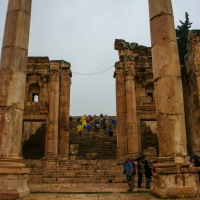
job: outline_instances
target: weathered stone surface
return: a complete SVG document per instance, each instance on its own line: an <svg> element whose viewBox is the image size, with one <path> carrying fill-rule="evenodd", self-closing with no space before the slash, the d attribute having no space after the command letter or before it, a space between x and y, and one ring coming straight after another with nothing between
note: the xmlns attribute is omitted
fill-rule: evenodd
<svg viewBox="0 0 200 200"><path fill-rule="evenodd" d="M186 136L180 133L184 133L185 131L185 126L183 126L185 120L183 115L158 115L157 118L158 128L157 130L160 135L159 136L159 144L163 144L161 145L159 145L159 155L164 157L165 156L187 155L186 146Z"/></svg>
<svg viewBox="0 0 200 200"><path fill-rule="evenodd" d="M1 93L0 100L0 106L4 106L13 107L17 109L24 109L24 102L21 100L25 98L25 87L25 83L26 77L24 73L15 71L7 70L0 70L0 85L1 85L0 89Z"/></svg>
<svg viewBox="0 0 200 200"><path fill-rule="evenodd" d="M47 157L52 156L54 157L59 154L60 158L68 158L69 152L69 118L70 98L70 94L71 76L70 63L63 60L56 60L50 61L48 57L29 57L27 65L27 74L26 95L24 118L27 121L32 121L37 120L41 121L46 124L46 136L45 153ZM33 98L36 93L38 96L38 102L35 102ZM59 131L57 130L59 125Z"/></svg>
<svg viewBox="0 0 200 200"><path fill-rule="evenodd" d="M154 181L151 187L151 194L158 196L161 198L193 198L197 197L198 192L197 183L197 174L193 174L185 173L183 174L176 174L178 175L170 174L161 174L163 175L158 174L154 175Z"/></svg>
<svg viewBox="0 0 200 200"><path fill-rule="evenodd" d="M118 125L117 128L118 144L122 145L125 144L123 148L117 150L121 151L124 150L124 157L128 148L129 155L135 156L142 153L141 146L140 125L140 120L149 119L155 119L156 117L155 113L154 98L154 93L152 81L152 77L153 75L152 71L151 48L143 46L136 43L130 43L130 44L123 40L116 40L115 45L117 46L119 57L119 62L116 62L115 69L114 78L116 78L116 98L117 102L121 101L119 104L117 103L117 111L121 110L117 114L117 121ZM150 105L146 106L145 103L149 104L148 97L147 93L152 95L151 99L152 107ZM120 139L118 130L122 130L126 138ZM137 114L136 111L136 105L137 107ZM123 160L123 157L119 158Z"/></svg>
<svg viewBox="0 0 200 200"><path fill-rule="evenodd" d="M189 35L188 48L188 52L186 58L186 71L184 74L183 78L184 96L185 103L186 121L188 145L188 150L190 154L192 153L196 154L200 151L199 146L200 139L199 135L200 135L199 129L200 114L199 116L200 110L200 83L199 79L200 75L199 73L200 67L199 69L200 55L199 43L200 39L200 34L199 30L192 30ZM184 79L185 76L188 79Z"/></svg>
<svg viewBox="0 0 200 200"><path fill-rule="evenodd" d="M160 17L156 17L152 18L150 27L152 35L151 40L152 47L154 47L155 44L166 41L175 42L176 44L176 38L175 29L171 29L167 28L170 27L174 26L174 24L173 17L169 15L162 14L158 16Z"/></svg>
<svg viewBox="0 0 200 200"><path fill-rule="evenodd" d="M160 115L170 114L179 115L184 115L183 105L184 107L183 98L182 87L181 78L174 76L165 76L167 77L163 77L155 82L155 94L157 101L157 105L156 103L157 109L157 114ZM167 84L167 88L166 86Z"/></svg>
<svg viewBox="0 0 200 200"><path fill-rule="evenodd" d="M15 10L16 11L12 11L8 12L6 21L7 25L6 27L5 25L5 38L4 36L2 47L13 47L13 45L17 48L27 49L29 38L29 32L27 34L27 27L29 31L30 22L30 15L24 12L22 12ZM18 39L16 40L15 38L17 37ZM20 24L19 22L20 20Z"/></svg>
<svg viewBox="0 0 200 200"><path fill-rule="evenodd" d="M172 16L173 18L173 14L171 2L170 2L167 0L158 0L156 4L155 4L154 0L149 0L149 10L150 20L155 17L158 16L162 15L166 15L167 14Z"/></svg>
<svg viewBox="0 0 200 200"><path fill-rule="evenodd" d="M14 200L28 195L30 192L29 188L27 186L27 179L28 179L27 175L29 172L29 170L25 168L6 168L8 166L4 166L6 167L4 168L0 168L0 199L5 199Z"/></svg>
<svg viewBox="0 0 200 200"><path fill-rule="evenodd" d="M153 70L154 74L154 81L165 76L175 76L179 77L181 76L180 71L180 63L178 57L174 55L178 55L178 51L176 43L172 42L169 42L165 41L167 42L158 43L152 47L152 60L154 64ZM179 67L174 67L174 66L178 66Z"/></svg>
<svg viewBox="0 0 200 200"><path fill-rule="evenodd" d="M125 40L116 39L115 42L115 50L122 50L127 49L128 45L127 41L126 43Z"/></svg>
<svg viewBox="0 0 200 200"><path fill-rule="evenodd" d="M181 173L181 163L184 163L185 157L187 154L186 133L184 113L183 98L182 85L180 79L180 66L177 48L175 31L171 1L167 0L149 0L149 1L151 36L152 50L152 63L154 67L154 80L156 92L157 116L159 147L159 156L164 157L174 157L174 164L177 163L177 167L164 165L155 169L160 173L154 175L154 181L151 190L152 193L162 198L180 198L197 197L198 190L197 187L196 174L186 173ZM183 171L187 171L187 167L185 167Z"/></svg>
<svg viewBox="0 0 200 200"><path fill-rule="evenodd" d="M13 106L12 108L6 107L0 107L0 129L1 133L0 142L0 150L1 148L0 155L0 163L2 158L11 157L20 157L21 146L22 132L22 125L23 111L19 109L15 109Z"/></svg>
<svg viewBox="0 0 200 200"><path fill-rule="evenodd" d="M7 47L2 48L2 54L1 67L0 67L1 69L10 70L10 69L14 71L19 71L24 72L26 68L27 60L27 50L21 48L17 48L13 47L12 49L10 46L10 48L6 46ZM5 57L7 59L2 59Z"/></svg>

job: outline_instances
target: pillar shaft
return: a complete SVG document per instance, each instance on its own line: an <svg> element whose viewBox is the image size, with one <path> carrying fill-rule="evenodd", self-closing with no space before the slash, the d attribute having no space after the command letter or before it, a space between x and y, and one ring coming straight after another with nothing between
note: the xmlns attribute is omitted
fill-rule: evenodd
<svg viewBox="0 0 200 200"><path fill-rule="evenodd" d="M185 157L187 155L186 142L186 134L184 116L183 94L178 53L172 7L170 0L149 0L150 19L152 54L152 59L155 90L155 95L157 114L157 122L158 130L157 128L159 143L159 162L156 166L157 173L154 177L154 181L150 191L162 198L197 197L197 187L196 174L189 173L189 163L186 162Z"/></svg>
<svg viewBox="0 0 200 200"><path fill-rule="evenodd" d="M61 86L60 103L60 107L59 130L59 152L60 158L64 158L69 159L69 121L70 103L70 94L71 76L71 72L69 68L69 63L67 63L68 66L62 68L61 79Z"/></svg>
<svg viewBox="0 0 200 200"><path fill-rule="evenodd" d="M45 156L47 158L57 158L58 154L58 126L59 106L59 94L60 76L59 78L60 73L58 69L50 69L49 76L50 74L49 87L49 92L48 90L49 98L49 112L47 128L46 137L46 146L45 151L46 149Z"/></svg>
<svg viewBox="0 0 200 200"><path fill-rule="evenodd" d="M25 72L27 64L27 59L29 35L31 10L31 0L9 0L5 26L1 57L0 74L0 144L0 196L6 199L17 199L18 197L22 197L30 193L27 184L27 175L28 171L25 167L20 156L22 136L22 127L25 93L26 76Z"/></svg>
<svg viewBox="0 0 200 200"><path fill-rule="evenodd" d="M124 68L124 64L121 62L117 62L115 65L116 70L115 71L114 77L116 78L116 104L117 122L117 145L118 159L124 159L127 154L127 145L126 126L126 104L125 95L125 91L124 72L123 74Z"/></svg>
<svg viewBox="0 0 200 200"><path fill-rule="evenodd" d="M150 0L149 3L150 8L151 28L152 57L153 65L156 104L158 125L158 130L160 149L160 156L187 156L186 143L186 134L184 117L184 113L183 94L180 70L180 64L178 55L178 51L176 39L175 31L171 1L167 0L161 1L163 0Z"/></svg>
<svg viewBox="0 0 200 200"><path fill-rule="evenodd" d="M135 74L136 74L134 66L135 65L134 61L126 61L125 64L125 68L124 73L125 77L126 99L126 110L127 116L126 114L127 136L128 154L132 156L137 156L139 153L139 138L137 130L137 122L136 103L135 84Z"/></svg>

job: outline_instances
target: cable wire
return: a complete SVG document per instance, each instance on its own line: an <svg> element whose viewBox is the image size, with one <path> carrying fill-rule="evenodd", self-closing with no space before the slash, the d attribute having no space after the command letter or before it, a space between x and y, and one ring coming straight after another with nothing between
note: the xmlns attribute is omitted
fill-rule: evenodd
<svg viewBox="0 0 200 200"><path fill-rule="evenodd" d="M72 73L79 75L96 75L101 73L105 73L103 72L107 71L113 67L115 66L113 64L112 66L102 71L94 73L90 73L86 74L77 72L73 72L72 70Z"/></svg>

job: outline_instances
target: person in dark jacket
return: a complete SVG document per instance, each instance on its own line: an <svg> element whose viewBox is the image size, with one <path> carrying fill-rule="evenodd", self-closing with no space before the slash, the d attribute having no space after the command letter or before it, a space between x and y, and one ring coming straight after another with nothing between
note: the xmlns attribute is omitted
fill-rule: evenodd
<svg viewBox="0 0 200 200"><path fill-rule="evenodd" d="M137 164L137 168L138 180L138 188L142 188L141 184L142 184L143 169L142 161L140 159Z"/></svg>
<svg viewBox="0 0 200 200"><path fill-rule="evenodd" d="M132 175L133 167L132 163L129 158L130 157L126 157L125 161L124 166L123 174L126 175L126 181L129 187L130 188L126 191L131 191L133 190L132 181Z"/></svg>
<svg viewBox="0 0 200 200"><path fill-rule="evenodd" d="M111 125L109 125L108 129L108 133L110 137L110 141L112 141L113 133L113 131Z"/></svg>
<svg viewBox="0 0 200 200"><path fill-rule="evenodd" d="M149 165L149 163L146 159L144 162L144 167L146 182L146 189L150 189L150 185L152 174L152 170Z"/></svg>

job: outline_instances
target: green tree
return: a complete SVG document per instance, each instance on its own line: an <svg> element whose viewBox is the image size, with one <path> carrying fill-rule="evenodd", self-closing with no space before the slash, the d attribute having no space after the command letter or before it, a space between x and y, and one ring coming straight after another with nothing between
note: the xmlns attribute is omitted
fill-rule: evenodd
<svg viewBox="0 0 200 200"><path fill-rule="evenodd" d="M185 22L183 22L180 20L181 25L179 26L177 26L176 30L176 34L178 46L180 62L181 65L184 65L185 64L184 59L185 54L186 56L187 50L187 44L188 40L189 30L190 29L192 24L189 20L189 15L186 11L185 16Z"/></svg>

